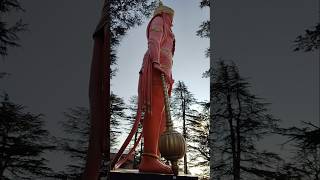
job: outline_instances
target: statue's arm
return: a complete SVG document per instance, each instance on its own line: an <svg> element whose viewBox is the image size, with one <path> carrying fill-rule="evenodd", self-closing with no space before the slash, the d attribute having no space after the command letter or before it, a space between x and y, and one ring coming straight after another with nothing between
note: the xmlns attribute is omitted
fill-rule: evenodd
<svg viewBox="0 0 320 180"><path fill-rule="evenodd" d="M163 27L164 23L162 17L158 16L153 19L148 30L149 32L148 43L148 47L149 53L151 60L155 65L159 65L160 63L160 45L163 34Z"/></svg>

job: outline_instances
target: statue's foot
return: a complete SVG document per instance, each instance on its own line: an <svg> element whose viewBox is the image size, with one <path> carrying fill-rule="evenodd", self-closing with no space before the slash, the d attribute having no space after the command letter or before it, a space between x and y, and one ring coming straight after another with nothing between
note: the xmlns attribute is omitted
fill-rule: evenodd
<svg viewBox="0 0 320 180"><path fill-rule="evenodd" d="M147 172L156 173L169 174L173 174L171 167L162 163L156 155L153 155L144 153L140 164L139 167L139 172Z"/></svg>

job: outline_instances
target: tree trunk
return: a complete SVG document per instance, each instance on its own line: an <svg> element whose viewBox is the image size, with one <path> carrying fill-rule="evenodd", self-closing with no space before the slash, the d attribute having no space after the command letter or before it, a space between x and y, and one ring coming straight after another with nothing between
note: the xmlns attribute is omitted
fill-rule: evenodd
<svg viewBox="0 0 320 180"><path fill-rule="evenodd" d="M4 153L4 151L2 151L0 155L1 155L0 158L0 180L3 178L3 174L5 169L5 161L4 156L5 158ZM5 134L3 134L2 139L2 148L4 149L6 145L6 138Z"/></svg>
<svg viewBox="0 0 320 180"><path fill-rule="evenodd" d="M236 142L237 142L236 157L236 166L234 167L235 171L235 175L237 180L240 180L240 159L241 151L240 130L239 120L237 118L236 131L236 139L237 137Z"/></svg>
<svg viewBox="0 0 320 180"><path fill-rule="evenodd" d="M237 96L238 106L239 112L236 119L236 137L237 147L236 151L237 153L236 160L236 164L235 171L236 169L235 175L237 179L240 179L240 169L241 153L241 144L240 123L240 119L242 111L240 97L239 98L239 93L237 90Z"/></svg>
<svg viewBox="0 0 320 180"><path fill-rule="evenodd" d="M237 161L236 148L236 144L235 133L233 127L233 115L231 103L231 96L228 92L227 99L227 107L229 115L228 117L228 121L230 130L231 142L232 151L233 163L233 174L234 180L239 180L237 176L236 177L237 171Z"/></svg>
<svg viewBox="0 0 320 180"><path fill-rule="evenodd" d="M185 101L184 98L182 102L183 118L183 134L185 141L187 137L186 134L186 122L185 115L186 117L185 111L186 107L185 106ZM184 156L184 173L187 174L188 174L187 159L187 151ZM182 92L181 93L182 95Z"/></svg>
<svg viewBox="0 0 320 180"><path fill-rule="evenodd" d="M210 79L210 109L209 128L210 126L209 133L209 143L210 165L210 171L209 176L210 180L213 180L214 175L214 171L213 170L215 165L214 160L214 155L213 146L214 142L213 133L214 132L213 125L214 121L213 116L214 112L214 108L213 103L214 105L213 96L213 86L214 78L213 74L214 62L215 57L214 56L215 50L213 49L214 47L214 42L212 39L210 42L210 49L211 47L210 54L210 67L209 71ZM211 4L210 11L210 32L214 32L214 28L213 21L215 17L213 16L215 15L213 6L214 2L213 1L215 0L210 0L209 3ZM213 37L213 34L209 33L211 34L211 37Z"/></svg>
<svg viewBox="0 0 320 180"><path fill-rule="evenodd" d="M134 156L133 163L133 167L134 169L137 168L137 156L135 151ZM138 133L138 129L137 132L135 133L134 140L134 144L136 142Z"/></svg>

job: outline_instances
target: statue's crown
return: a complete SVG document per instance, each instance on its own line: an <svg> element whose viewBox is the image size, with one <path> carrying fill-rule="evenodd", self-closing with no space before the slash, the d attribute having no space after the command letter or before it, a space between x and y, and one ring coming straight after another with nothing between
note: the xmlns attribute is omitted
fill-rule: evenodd
<svg viewBox="0 0 320 180"><path fill-rule="evenodd" d="M160 0L159 4L160 5L156 8L154 12L154 16L155 16L162 13L166 13L171 15L174 16L174 10L171 8L167 6L163 5L163 4Z"/></svg>

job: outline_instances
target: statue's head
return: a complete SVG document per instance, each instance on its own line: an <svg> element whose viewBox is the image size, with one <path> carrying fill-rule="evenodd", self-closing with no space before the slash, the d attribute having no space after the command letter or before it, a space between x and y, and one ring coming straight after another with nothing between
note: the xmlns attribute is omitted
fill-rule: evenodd
<svg viewBox="0 0 320 180"><path fill-rule="evenodd" d="M171 8L167 6L163 5L163 4L160 0L159 5L155 10L154 12L154 16L155 16L159 14L163 14L161 13L167 14L173 19L174 14L174 10Z"/></svg>

